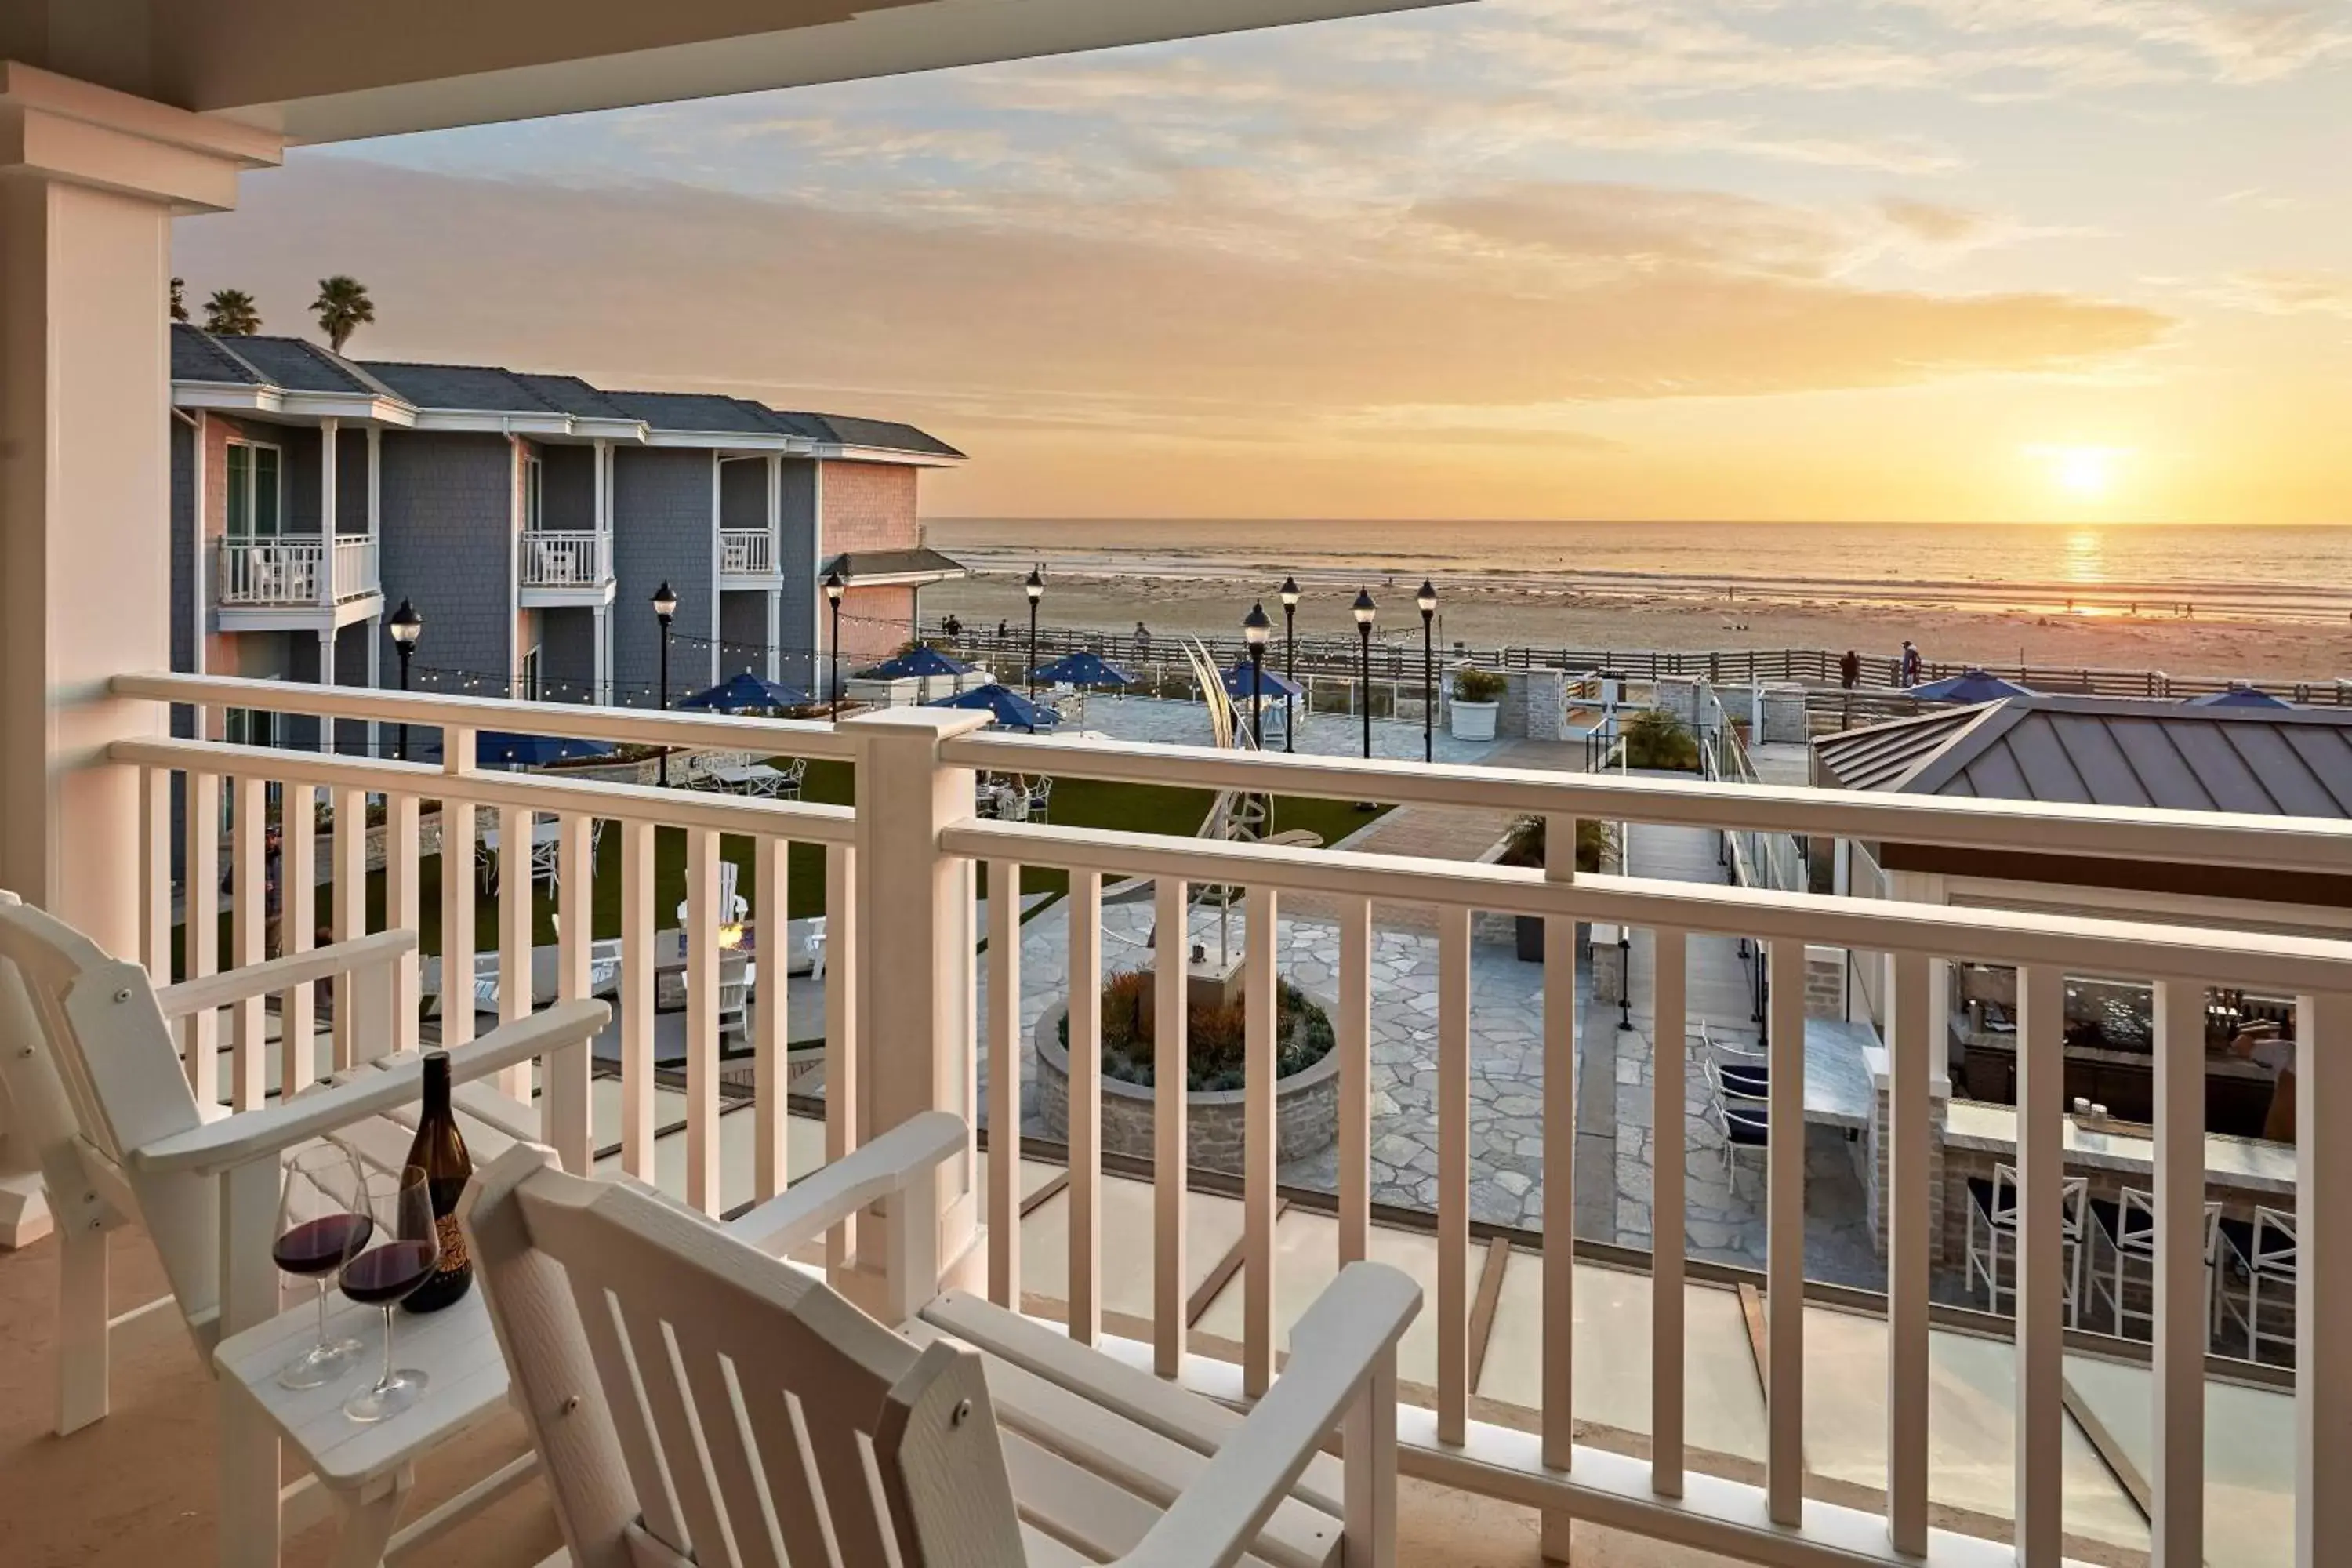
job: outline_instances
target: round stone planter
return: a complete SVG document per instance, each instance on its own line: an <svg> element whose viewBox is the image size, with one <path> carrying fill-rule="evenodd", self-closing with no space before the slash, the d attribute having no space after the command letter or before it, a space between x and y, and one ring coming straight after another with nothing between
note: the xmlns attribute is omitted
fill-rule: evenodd
<svg viewBox="0 0 2352 1568"><path fill-rule="evenodd" d="M1312 1156L1336 1142L1339 1051L1336 1047L1313 1065L1276 1082L1276 1162ZM1195 1091L1187 1095L1188 1163L1195 1168L1238 1175L1244 1168L1244 1090ZM1154 1156L1154 1089L1104 1075L1101 1079L1101 1142L1108 1152L1146 1160ZM1066 1140L1068 1121L1068 1061L1059 1036L1066 1005L1055 1004L1041 1016L1032 1035L1037 1064L1038 1110L1047 1137ZM1310 997L1328 1012L1331 1005L1322 997Z"/></svg>

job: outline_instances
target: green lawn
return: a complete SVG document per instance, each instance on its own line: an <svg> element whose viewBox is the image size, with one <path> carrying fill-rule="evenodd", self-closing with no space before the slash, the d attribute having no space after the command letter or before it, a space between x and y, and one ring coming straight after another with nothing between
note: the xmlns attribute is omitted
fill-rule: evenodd
<svg viewBox="0 0 2352 1568"><path fill-rule="evenodd" d="M1052 792L1053 824L1186 836L1197 832L1214 798L1206 790L1062 779ZM1332 844L1377 817L1348 802L1277 796L1274 805L1274 830L1307 829ZM621 834L616 825L608 825L599 846L593 895L595 936L618 936L622 921ZM653 901L656 926L667 926L685 894L686 835L683 829L656 830ZM824 850L822 845L793 844L788 855L788 919L823 914L825 907ZM440 857L435 854L420 861L420 947L428 955L441 952ZM851 805L853 774L845 762L812 761L803 784L803 800ZM722 836L720 853L739 867L739 890L752 902L751 918L759 918L750 837ZM477 888L475 949L488 952L499 946L499 897ZM1066 872L1026 866L1023 877L1024 892L1060 895L1067 890ZM534 944L551 944L556 894L543 886L535 890ZM380 870L368 875L369 928L382 929L384 919L384 875ZM323 924L332 908L332 885L321 883L315 902ZM221 918L221 952L230 952L231 916ZM179 966L182 931L173 933L175 971ZM985 867L979 876L985 893Z"/></svg>

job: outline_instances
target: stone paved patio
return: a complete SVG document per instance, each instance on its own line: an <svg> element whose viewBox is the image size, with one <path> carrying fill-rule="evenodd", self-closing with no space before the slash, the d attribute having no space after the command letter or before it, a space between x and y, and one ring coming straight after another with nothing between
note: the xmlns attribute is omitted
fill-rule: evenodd
<svg viewBox="0 0 2352 1568"><path fill-rule="evenodd" d="M1517 961L1507 943L1474 943L1472 964L1470 1196L1474 1218L1532 1229L1543 1228L1542 966ZM1620 1031L1614 999L1593 1001L1589 963L1579 962L1580 1080L1577 1235L1645 1248L1653 1237L1649 1017L1637 998L1648 989L1645 960L1637 952L1635 1028ZM1402 929L1375 931L1372 959L1373 1201L1433 1212L1437 1201L1437 956L1434 938ZM1687 1243L1693 1256L1757 1268L1765 1258L1760 1167L1752 1157L1727 1173L1719 1137L1706 1113L1703 1083L1694 1069L1685 1103ZM1866 1285L1882 1277L1864 1225L1863 1194L1841 1134L1818 1129L1809 1142L1808 1268L1815 1277ZM1038 1133L1029 1036L1039 1016L1066 994L1067 915L1065 903L1042 910L1023 931L1024 1131ZM1337 987L1338 928L1325 920L1284 919L1279 942L1283 974L1307 990L1328 997ZM1152 904L1140 888L1131 898L1114 891L1103 912L1106 968L1147 964ZM1337 1149L1284 1165L1282 1182L1325 1192L1337 1188ZM1195 911L1192 940L1216 946L1214 911ZM1246 914L1236 909L1230 941L1240 949Z"/></svg>

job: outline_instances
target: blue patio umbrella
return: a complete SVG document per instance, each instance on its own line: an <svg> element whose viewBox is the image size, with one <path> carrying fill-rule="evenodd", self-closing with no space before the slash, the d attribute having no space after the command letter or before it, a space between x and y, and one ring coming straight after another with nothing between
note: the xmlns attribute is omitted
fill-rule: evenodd
<svg viewBox="0 0 2352 1568"><path fill-rule="evenodd" d="M1032 702L1022 694L1000 683L991 683L947 697L935 700L925 705L990 711L999 725L1035 731L1051 731L1058 722L1058 716L1052 708Z"/></svg>
<svg viewBox="0 0 2352 1568"><path fill-rule="evenodd" d="M1245 659L1239 659L1223 674L1223 683L1227 693L1234 700L1247 701L1252 696L1254 677L1251 663ZM1289 679L1275 669L1265 668L1257 678L1261 683L1258 688L1266 700L1277 700L1286 695L1305 697L1307 688L1302 684Z"/></svg>
<svg viewBox="0 0 2352 1568"><path fill-rule="evenodd" d="M1980 703L2034 694L2030 688L1991 675L1980 668L1971 667L1959 675L1912 687L1907 694L1922 700L1958 703Z"/></svg>
<svg viewBox="0 0 2352 1568"><path fill-rule="evenodd" d="M480 731L475 737L477 763L515 766L538 766L555 762L612 756L618 749L611 743L592 740Z"/></svg>
<svg viewBox="0 0 2352 1568"><path fill-rule="evenodd" d="M960 676L970 671L974 668L956 660L927 646L919 647L859 673L861 679L888 680Z"/></svg>
<svg viewBox="0 0 2352 1568"><path fill-rule="evenodd" d="M2249 684L2233 683L2224 690L2201 695L2186 700L2182 705L2201 708L2280 709L2291 709L2293 704Z"/></svg>
<svg viewBox="0 0 2352 1568"><path fill-rule="evenodd" d="M768 680L748 670L734 675L726 681L679 701L676 706L684 710L706 710L730 713L797 708L810 705L814 700L799 689Z"/></svg>
<svg viewBox="0 0 2352 1568"><path fill-rule="evenodd" d="M1138 678L1090 651L1079 651L1040 668L1034 672L1034 679L1043 683L1066 685L1074 687L1120 686L1133 684Z"/></svg>

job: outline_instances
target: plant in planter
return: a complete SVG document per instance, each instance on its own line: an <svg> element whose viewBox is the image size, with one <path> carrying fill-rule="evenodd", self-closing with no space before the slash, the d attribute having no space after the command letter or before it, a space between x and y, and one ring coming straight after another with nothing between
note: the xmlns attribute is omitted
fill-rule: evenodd
<svg viewBox="0 0 2352 1568"><path fill-rule="evenodd" d="M1547 817L1528 815L1514 821L1497 864L1540 868L1547 864ZM1576 824L1575 869L1580 873L1596 873L1601 869L1608 840L1608 827L1599 820L1580 818ZM1545 922L1541 919L1521 915L1515 921L1515 945L1517 958L1525 962L1542 962Z"/></svg>
<svg viewBox="0 0 2352 1568"><path fill-rule="evenodd" d="M1624 726L1623 736L1627 767L1634 768L1696 772L1700 767L1696 738L1675 715L1658 708L1637 712Z"/></svg>
<svg viewBox="0 0 2352 1568"><path fill-rule="evenodd" d="M1498 704L1507 689L1507 680L1497 673L1469 665L1457 670L1453 679L1449 731L1454 738L1467 740L1492 740L1496 735Z"/></svg>
<svg viewBox="0 0 2352 1568"><path fill-rule="evenodd" d="M1156 1082L1152 1010L1144 972L1121 970L1109 975L1102 991L1102 1067L1108 1077L1149 1088ZM1245 1007L1237 1005L1192 1007L1187 1015L1186 1089L1196 1093L1240 1089L1244 1085L1245 1063ZM1333 1026L1324 1008L1288 981L1276 981L1276 1078L1287 1078L1320 1061L1336 1043ZM1065 1015L1058 1026L1060 1044L1067 1049L1069 1022Z"/></svg>

